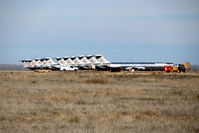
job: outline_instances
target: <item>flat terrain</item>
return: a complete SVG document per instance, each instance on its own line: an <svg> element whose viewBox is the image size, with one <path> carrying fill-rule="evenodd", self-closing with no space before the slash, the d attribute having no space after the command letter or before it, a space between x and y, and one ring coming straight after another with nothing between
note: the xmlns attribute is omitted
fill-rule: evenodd
<svg viewBox="0 0 199 133"><path fill-rule="evenodd" d="M31 133L60 133L64 132L83 133L150 133L199 133L199 73L187 73L171 74L154 72L148 73L124 73L94 72L84 71L82 72L51 72L47 73L25 72L0 72L0 133L22 133L26 132Z"/></svg>

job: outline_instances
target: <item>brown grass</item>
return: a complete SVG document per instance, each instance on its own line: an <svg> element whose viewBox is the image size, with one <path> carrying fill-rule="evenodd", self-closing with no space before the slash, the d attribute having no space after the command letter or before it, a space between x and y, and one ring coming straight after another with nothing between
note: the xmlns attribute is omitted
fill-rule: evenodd
<svg viewBox="0 0 199 133"><path fill-rule="evenodd" d="M155 72L149 73L134 73L86 72L55 72L45 73L23 72L0 72L0 132L4 133L42 132L55 133L53 132L102 133L133 132L146 133L150 132L157 133L165 133L169 132L176 133L185 133L189 132L194 133L199 133L199 73L184 73L172 74Z"/></svg>
<svg viewBox="0 0 199 133"><path fill-rule="evenodd" d="M93 78L95 79L87 79L85 83L90 84L107 84L109 82L105 79L97 79Z"/></svg>

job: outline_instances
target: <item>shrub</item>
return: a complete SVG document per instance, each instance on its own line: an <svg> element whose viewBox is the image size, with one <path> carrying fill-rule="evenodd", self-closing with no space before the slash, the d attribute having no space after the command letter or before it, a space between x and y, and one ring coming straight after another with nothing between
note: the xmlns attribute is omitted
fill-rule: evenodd
<svg viewBox="0 0 199 133"><path fill-rule="evenodd" d="M70 118L69 122L74 123L79 123L80 121L80 117L78 116L74 116Z"/></svg>

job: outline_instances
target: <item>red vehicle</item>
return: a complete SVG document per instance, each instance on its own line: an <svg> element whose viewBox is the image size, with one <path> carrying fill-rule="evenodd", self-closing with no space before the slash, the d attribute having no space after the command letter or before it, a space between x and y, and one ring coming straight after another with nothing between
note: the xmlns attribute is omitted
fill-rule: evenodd
<svg viewBox="0 0 199 133"><path fill-rule="evenodd" d="M174 67L173 66L169 66L165 65L164 68L165 68L165 72L173 72Z"/></svg>

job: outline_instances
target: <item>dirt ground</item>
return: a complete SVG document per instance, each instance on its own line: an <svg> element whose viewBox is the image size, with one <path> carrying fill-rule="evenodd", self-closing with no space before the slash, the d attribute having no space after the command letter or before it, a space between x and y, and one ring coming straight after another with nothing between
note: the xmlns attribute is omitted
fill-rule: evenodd
<svg viewBox="0 0 199 133"><path fill-rule="evenodd" d="M80 133L153 133L199 133L199 73L186 73L170 74L158 72L142 73L131 73L123 72L119 73L103 72L82 71L78 72L46 72L42 73L32 72L0 72L0 133L54 133L56 132L61 133L65 132Z"/></svg>

